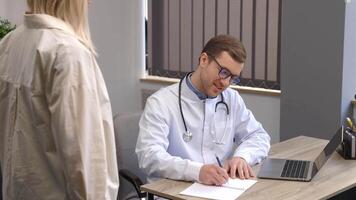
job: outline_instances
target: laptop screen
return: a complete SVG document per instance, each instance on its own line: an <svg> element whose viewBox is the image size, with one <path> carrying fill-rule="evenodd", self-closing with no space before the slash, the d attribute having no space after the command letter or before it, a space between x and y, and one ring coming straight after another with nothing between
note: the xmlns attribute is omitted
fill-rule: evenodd
<svg viewBox="0 0 356 200"><path fill-rule="evenodd" d="M318 171L321 168L324 163L328 160L332 153L336 150L338 146L342 141L342 139L343 127L340 127L323 150L315 160L314 164L316 165Z"/></svg>

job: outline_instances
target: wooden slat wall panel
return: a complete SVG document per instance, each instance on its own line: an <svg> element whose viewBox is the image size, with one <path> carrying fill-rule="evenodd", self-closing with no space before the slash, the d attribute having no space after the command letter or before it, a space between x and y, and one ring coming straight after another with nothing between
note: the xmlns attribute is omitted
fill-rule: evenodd
<svg viewBox="0 0 356 200"><path fill-rule="evenodd" d="M163 44L163 66L160 67L165 67L163 68L168 69L168 67L170 64L170 53L169 55L170 50L169 47L170 49L169 27L169 17L167 17L169 14L169 8L168 1L164 0L160 0L163 2L163 9L164 15L161 17L163 17L162 21L163 19L163 38L157 38L157 42L158 40L162 40ZM157 1L155 0L154 0L152 1Z"/></svg>
<svg viewBox="0 0 356 200"><path fill-rule="evenodd" d="M267 80L273 81L277 81L277 77L278 69L277 71L278 63L278 33L278 27L279 19L278 21L279 0L269 0L269 6L270 10L269 13L269 18L268 31L269 29L268 38L268 63Z"/></svg>
<svg viewBox="0 0 356 200"><path fill-rule="evenodd" d="M174 71L179 71L180 69L180 17L179 6L180 0L170 0L166 2L168 2L169 10L168 16L169 26L169 56L169 60L168 69Z"/></svg>
<svg viewBox="0 0 356 200"><path fill-rule="evenodd" d="M216 33L217 35L222 34L227 34L228 28L228 13L229 15L228 8L228 0L215 0L217 6L216 7L217 12L216 19Z"/></svg>
<svg viewBox="0 0 356 200"><path fill-rule="evenodd" d="M252 17L253 9L253 1L251 0L244 0L242 4L242 33L241 38L242 36L242 41L246 49L247 53L247 58L244 69L243 68L242 77L245 78L252 78L252 67L251 69L252 63L252 49L253 49L252 45L252 41L253 33L252 35L253 23L253 15Z"/></svg>
<svg viewBox="0 0 356 200"><path fill-rule="evenodd" d="M264 80L265 76L266 56L266 25L266 14L267 0L257 0L256 3L256 20L255 35L256 33L255 42L255 79Z"/></svg>
<svg viewBox="0 0 356 200"><path fill-rule="evenodd" d="M193 11L194 9L193 16L193 54L192 58L193 62L193 66L194 70L195 68L198 64L199 54L200 56L201 51L203 48L203 35L202 31L204 26L203 25L203 1L205 0L192 0L193 4Z"/></svg>
<svg viewBox="0 0 356 200"><path fill-rule="evenodd" d="M204 44L208 42L209 39L215 36L215 24L216 26L215 19L215 5L216 1L214 0L205 0L203 1L204 7L204 19L203 17L204 23L204 29L203 33L204 37Z"/></svg>
<svg viewBox="0 0 356 200"><path fill-rule="evenodd" d="M192 21L192 7L191 0L180 0L181 6L181 26L180 30L181 38L181 46L180 50L181 58L180 57L181 63L181 70L184 71L191 71L192 64L191 60L192 48L192 25L191 27Z"/></svg>
<svg viewBox="0 0 356 200"><path fill-rule="evenodd" d="M229 30L228 34L230 34L241 40L240 32L241 30L241 0L229 0L229 6L230 4L229 11Z"/></svg>

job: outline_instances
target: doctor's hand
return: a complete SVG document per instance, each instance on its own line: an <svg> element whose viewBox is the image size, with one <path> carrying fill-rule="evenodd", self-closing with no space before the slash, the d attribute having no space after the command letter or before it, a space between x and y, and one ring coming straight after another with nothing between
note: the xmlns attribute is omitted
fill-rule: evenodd
<svg viewBox="0 0 356 200"><path fill-rule="evenodd" d="M199 177L199 181L204 184L209 185L221 185L227 182L229 178L229 177L226 170L216 165L210 164L206 164L208 165L203 165L200 170Z"/></svg>
<svg viewBox="0 0 356 200"><path fill-rule="evenodd" d="M252 169L244 159L240 157L233 157L233 158L229 160L225 163L224 167L229 174L230 177L233 178L247 179L253 177L255 177L255 175Z"/></svg>

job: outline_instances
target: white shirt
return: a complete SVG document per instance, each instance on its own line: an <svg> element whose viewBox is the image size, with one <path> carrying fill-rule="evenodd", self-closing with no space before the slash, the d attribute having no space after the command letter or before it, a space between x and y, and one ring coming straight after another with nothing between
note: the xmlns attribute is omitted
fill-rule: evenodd
<svg viewBox="0 0 356 200"><path fill-rule="evenodd" d="M111 107L106 87L102 75L93 55L80 41L69 26L59 19L46 15L24 15L24 26L20 26L2 40L0 45L0 161L3 179L3 199L43 199L47 200L72 199L116 199L119 185L118 178Z"/></svg>
<svg viewBox="0 0 356 200"><path fill-rule="evenodd" d="M238 156L244 158L250 166L258 163L267 156L270 146L270 138L259 122L257 122L250 110L247 109L241 97L238 92L229 88L223 91L224 99L228 106L230 111L228 116L225 107L220 103L218 107L217 112L215 112L215 106L217 102L221 100L221 95L212 99L200 100L188 87L185 80L183 80L181 90L182 108L187 126L187 128L193 135L192 140L188 142L184 141L182 136L185 131L179 107L178 98L179 83L161 89L148 98L145 108L140 121L140 131L137 142L136 149L140 168L143 169L148 176L148 181L152 181L161 178L166 178L191 181L199 181L199 172L203 164L208 164L217 163L215 153L223 162L233 157ZM214 143L213 141L222 142L223 145Z"/></svg>

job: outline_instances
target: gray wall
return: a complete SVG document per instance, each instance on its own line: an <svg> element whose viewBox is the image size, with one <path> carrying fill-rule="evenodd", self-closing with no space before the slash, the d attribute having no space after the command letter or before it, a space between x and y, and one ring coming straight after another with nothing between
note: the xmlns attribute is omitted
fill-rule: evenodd
<svg viewBox="0 0 356 200"><path fill-rule="evenodd" d="M113 112L115 114L119 112L132 112L140 110L141 106L140 101L140 92L139 88L140 84L139 78L143 76L144 72L144 28L143 5L142 0L105 0L107 1L94 0L90 6L90 17L91 33L99 54L98 61L103 73L111 99Z"/></svg>
<svg viewBox="0 0 356 200"><path fill-rule="evenodd" d="M351 22L355 24L355 2L347 4L348 8L348 14L346 24L346 35L344 35L345 31L345 1L325 0L283 0L282 28L281 67L281 83L282 87L281 104L281 141L301 134L328 139L332 136L344 118L352 98L351 90L355 91L355 56L353 55L356 49L355 40L355 27L348 26Z"/></svg>
<svg viewBox="0 0 356 200"><path fill-rule="evenodd" d="M352 110L352 106L349 100L354 99L356 92L356 1L354 0L350 3L346 4L345 30L344 43L344 56L343 71L342 86L343 84L342 91L342 100L341 105L342 111L341 115L343 120L349 113L350 115L349 111ZM355 114L356 116L356 111Z"/></svg>
<svg viewBox="0 0 356 200"><path fill-rule="evenodd" d="M244 100L247 107L252 111L256 118L263 126L270 135L271 137L271 141L272 143L276 143L280 141L280 128L279 130L280 124L280 97L274 96L263 95L255 94L240 93L240 94Z"/></svg>
<svg viewBox="0 0 356 200"><path fill-rule="evenodd" d="M0 17L2 17L6 16L5 13L5 8L7 7L5 3L5 0L0 0L0 6L1 4L0 9Z"/></svg>
<svg viewBox="0 0 356 200"><path fill-rule="evenodd" d="M18 1L18 0L12 1L14 0L0 0L0 16L3 17L4 17L13 23L18 25L22 23L23 19L23 15L27 8L25 0Z"/></svg>

